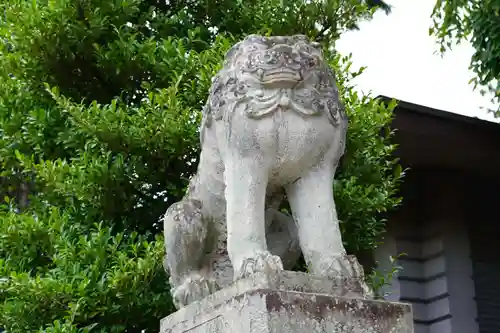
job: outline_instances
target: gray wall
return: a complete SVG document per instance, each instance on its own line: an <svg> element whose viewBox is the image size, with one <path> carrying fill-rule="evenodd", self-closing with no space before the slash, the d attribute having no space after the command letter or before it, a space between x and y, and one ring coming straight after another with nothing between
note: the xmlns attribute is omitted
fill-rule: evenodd
<svg viewBox="0 0 500 333"><path fill-rule="evenodd" d="M415 333L487 333L478 331L477 312L470 245L470 239L462 197L464 190L455 188L461 184L454 181L440 182L430 178L435 176L425 175L426 181L410 178L413 183L413 190L405 193L405 204L390 220L388 231L383 243L374 254L381 270L385 270L389 267L388 256L406 253L398 262L404 268L388 290L391 294L387 300L407 302L413 304ZM415 190L417 184L419 189Z"/></svg>
<svg viewBox="0 0 500 333"><path fill-rule="evenodd" d="M425 232L425 230L413 230L410 237L401 233L396 234L392 232L387 236L383 246L376 250L375 258L380 264L380 269L387 269L390 265L387 258L398 253L407 253L397 262L404 268L388 289L389 295L386 300L406 302L413 305L415 333L479 333L476 318L477 314L475 301L474 286L472 278L472 265L469 255L469 250L467 234L465 229L455 225L451 228L445 221L435 221L435 226L441 226L449 232L444 234ZM423 235L419 237L415 236L419 231ZM398 227L405 228L402 224Z"/></svg>
<svg viewBox="0 0 500 333"><path fill-rule="evenodd" d="M500 332L500 252L499 247L500 225L498 222L498 189L500 185L492 182L491 179L485 179L476 183L469 191L469 193L475 193L475 200L471 200L467 214L468 228L471 240L471 250L470 255L472 262L472 269L476 294L475 296L477 308L477 319L480 333L496 333Z"/></svg>

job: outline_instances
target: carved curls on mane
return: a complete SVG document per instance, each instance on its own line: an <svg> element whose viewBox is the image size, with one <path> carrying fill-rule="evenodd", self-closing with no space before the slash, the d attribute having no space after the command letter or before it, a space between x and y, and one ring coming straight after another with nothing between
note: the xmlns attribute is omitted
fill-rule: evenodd
<svg viewBox="0 0 500 333"><path fill-rule="evenodd" d="M309 116L321 113L326 113L334 127L347 122L345 111L339 97L334 73L323 57L321 44L310 41L305 35L264 37L255 35L250 35L230 48L225 56L223 68L214 76L208 98L203 110L203 116L200 131L202 141L204 129L210 127L213 120L219 120L225 117L232 116L232 111L240 103L247 104L244 111L248 117L257 118L270 114L280 105L281 97L284 93L289 103L285 106L304 116ZM288 82L288 87L283 89L274 85L278 82Z"/></svg>

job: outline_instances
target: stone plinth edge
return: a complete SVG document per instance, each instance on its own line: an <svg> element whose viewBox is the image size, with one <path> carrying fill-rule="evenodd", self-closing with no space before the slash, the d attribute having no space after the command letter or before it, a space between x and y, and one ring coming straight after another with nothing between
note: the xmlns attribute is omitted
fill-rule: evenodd
<svg viewBox="0 0 500 333"><path fill-rule="evenodd" d="M370 300L356 292L349 292L339 279L326 279L303 273L285 272L272 276L261 273L237 282L232 286L219 291L201 301L190 304L162 320L160 333L303 333L413 333L413 322L411 306L407 304Z"/></svg>

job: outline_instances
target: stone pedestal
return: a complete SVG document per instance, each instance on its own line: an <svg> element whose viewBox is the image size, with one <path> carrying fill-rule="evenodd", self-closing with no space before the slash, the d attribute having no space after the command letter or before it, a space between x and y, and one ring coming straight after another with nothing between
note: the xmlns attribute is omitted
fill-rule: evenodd
<svg viewBox="0 0 500 333"><path fill-rule="evenodd" d="M239 281L230 287L219 291L201 301L190 304L162 320L160 333L288 333L413 333L413 320L410 305L371 300L364 298L362 285L355 279L342 278L336 279L321 278L302 273L285 271L277 275L256 274L250 278Z"/></svg>

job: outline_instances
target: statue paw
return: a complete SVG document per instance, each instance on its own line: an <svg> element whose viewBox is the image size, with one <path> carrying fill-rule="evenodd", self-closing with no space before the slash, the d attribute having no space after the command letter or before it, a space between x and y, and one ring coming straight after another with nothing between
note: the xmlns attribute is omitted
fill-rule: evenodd
<svg viewBox="0 0 500 333"><path fill-rule="evenodd" d="M179 309L191 303L202 299L213 293L219 289L218 285L214 279L208 278L198 274L192 274L186 278L182 284L174 288L172 288L171 292L174 304L178 310Z"/></svg>
<svg viewBox="0 0 500 333"><path fill-rule="evenodd" d="M236 280L240 279L245 278L255 273L259 272L263 272L267 273L281 271L283 270L283 263L280 257L276 255L274 255L267 251L259 252L254 255L254 256L246 258L243 260L239 270L235 276Z"/></svg>
<svg viewBox="0 0 500 333"><path fill-rule="evenodd" d="M312 273L316 275L327 276L333 278L348 278L353 285L349 288L355 289L364 297L372 298L372 291L366 283L364 276L364 271L362 266L358 261L356 257L351 255L344 255L331 258L322 258L314 265Z"/></svg>
<svg viewBox="0 0 500 333"><path fill-rule="evenodd" d="M320 259L313 269L313 273L319 275L334 277L343 277L360 278L362 279L364 275L363 268L359 263L355 256L348 255L336 256L338 257L328 258L325 257Z"/></svg>

